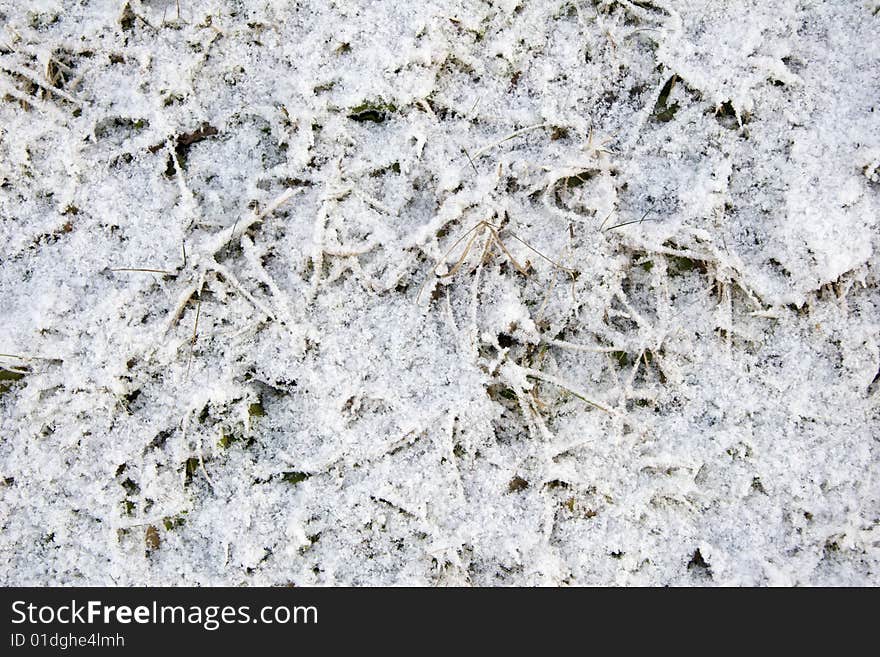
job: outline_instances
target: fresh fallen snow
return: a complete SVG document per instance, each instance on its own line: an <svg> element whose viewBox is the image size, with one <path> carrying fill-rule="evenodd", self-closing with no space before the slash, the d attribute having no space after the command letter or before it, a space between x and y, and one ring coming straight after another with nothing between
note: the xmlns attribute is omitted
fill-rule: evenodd
<svg viewBox="0 0 880 657"><path fill-rule="evenodd" d="M880 3L745 0L374 2L201 1L176 0L2 1L0 9L0 362L0 580L4 584L237 585L880 584L878 197L880 190Z"/></svg>

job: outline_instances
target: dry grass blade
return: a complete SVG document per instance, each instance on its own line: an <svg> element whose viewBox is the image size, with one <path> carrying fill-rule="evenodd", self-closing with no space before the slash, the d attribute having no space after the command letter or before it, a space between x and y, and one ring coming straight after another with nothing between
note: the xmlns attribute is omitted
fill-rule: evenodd
<svg viewBox="0 0 880 657"><path fill-rule="evenodd" d="M146 268L111 268L110 271L117 272L133 272L150 273L161 274L167 276L175 276L175 273L167 270L156 269Z"/></svg>
<svg viewBox="0 0 880 657"><path fill-rule="evenodd" d="M482 222L470 229L456 240L449 249L445 252L440 261L431 269L434 276L442 278L451 276L455 274L463 263L472 245L478 234L477 229L482 227ZM455 248L472 234L473 234L461 256L454 267L448 273L441 275L436 272L446 260ZM430 276L422 285L416 297L416 302L418 303L425 288L430 280Z"/></svg>
<svg viewBox="0 0 880 657"><path fill-rule="evenodd" d="M186 373L186 378L188 381L192 362L194 357L194 347L196 343L198 335L198 328L202 301L200 297L197 302L193 331L190 341L190 351Z"/></svg>
<svg viewBox="0 0 880 657"><path fill-rule="evenodd" d="M507 256L517 271L525 276L529 275L528 269L520 264L507 248L506 246L500 238L496 229L490 226L490 231L491 243L497 243L499 246Z"/></svg>
<svg viewBox="0 0 880 657"><path fill-rule="evenodd" d="M475 152L473 156L473 160L476 160L491 150L507 141L511 140L531 131L538 129L549 127L548 123L542 123L523 128L510 134L505 137L482 148Z"/></svg>
<svg viewBox="0 0 880 657"><path fill-rule="evenodd" d="M632 220L620 223L609 227L605 229L607 231L629 225L642 223L651 211L652 210L648 210L640 219L636 220ZM604 220L603 223L604 226Z"/></svg>
<svg viewBox="0 0 880 657"><path fill-rule="evenodd" d="M448 272L444 274L437 274L439 277L444 278L454 276L459 270L465 261L472 247L474 242L480 234L481 231L478 230L474 232L458 260ZM444 263L449 254L462 240L458 240L444 256L440 264L436 265L434 269L435 274L438 267ZM475 228L481 227L479 224Z"/></svg>
<svg viewBox="0 0 880 657"><path fill-rule="evenodd" d="M577 274L575 270L565 267L542 253L512 232L509 234L515 239L546 261L558 269L566 272L573 276Z"/></svg>
<svg viewBox="0 0 880 657"><path fill-rule="evenodd" d="M456 275L465 264L476 240L484 233L488 234L479 260L481 264L487 262L492 253L493 248L496 244L505 255L515 269L524 276L529 276L530 270L528 260L525 266L518 261L500 236L501 227L485 221L481 221L458 238L444 254L438 263L433 267L432 272L437 278L450 278ZM567 273L574 280L577 272L558 263L512 232L510 236L556 268ZM443 274L438 274L438 269L445 264L446 260L455 249L466 240L467 242L461 254L449 270ZM431 279L427 278L421 287L416 299L418 304L425 287Z"/></svg>
<svg viewBox="0 0 880 657"><path fill-rule="evenodd" d="M546 374L540 371L529 368L522 368L524 374L529 378L538 379L557 386L565 390L577 398L591 406L607 413L614 414L610 409L588 398L585 394L578 391L570 385L554 376Z"/></svg>

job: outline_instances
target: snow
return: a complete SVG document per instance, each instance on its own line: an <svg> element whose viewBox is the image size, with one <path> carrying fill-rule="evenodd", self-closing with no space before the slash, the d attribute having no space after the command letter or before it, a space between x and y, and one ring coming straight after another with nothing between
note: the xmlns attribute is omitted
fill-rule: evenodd
<svg viewBox="0 0 880 657"><path fill-rule="evenodd" d="M878 198L880 6L877 2L727 1L246 2L173 0L0 1L0 393L0 582L6 585L880 585Z"/></svg>

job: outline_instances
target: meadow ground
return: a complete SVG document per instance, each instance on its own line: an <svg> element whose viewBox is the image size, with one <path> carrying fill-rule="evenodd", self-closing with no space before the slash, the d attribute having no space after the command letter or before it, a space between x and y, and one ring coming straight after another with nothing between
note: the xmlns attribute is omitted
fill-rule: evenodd
<svg viewBox="0 0 880 657"><path fill-rule="evenodd" d="M184 0L0 1L0 584L239 585L880 584L880 310L877 219L880 203L880 3L722 0L514 0L400 3Z"/></svg>

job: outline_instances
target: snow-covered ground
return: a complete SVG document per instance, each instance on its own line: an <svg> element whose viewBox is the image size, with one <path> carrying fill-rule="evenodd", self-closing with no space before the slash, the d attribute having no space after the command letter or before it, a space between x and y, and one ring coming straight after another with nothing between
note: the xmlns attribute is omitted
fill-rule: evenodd
<svg viewBox="0 0 880 657"><path fill-rule="evenodd" d="M496 0L492 2L297 2L254 0L0 0L0 464L0 581L4 584L237 585L880 584L880 259L880 3L876 0Z"/></svg>

